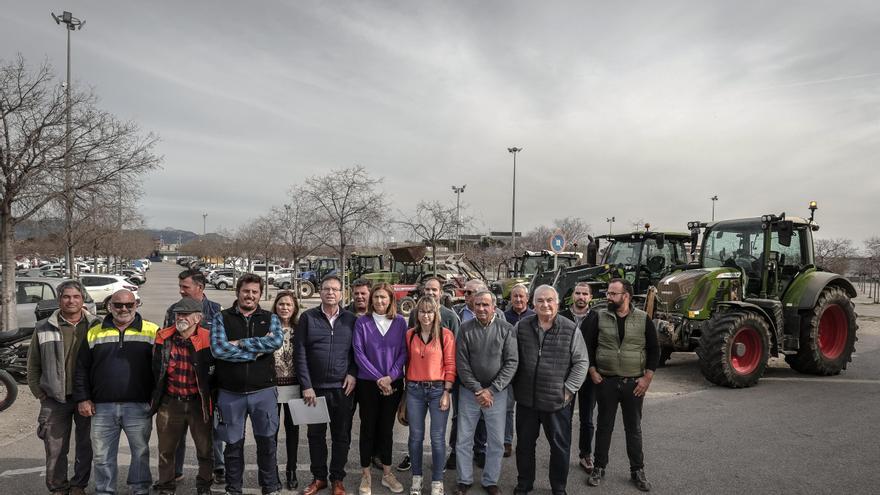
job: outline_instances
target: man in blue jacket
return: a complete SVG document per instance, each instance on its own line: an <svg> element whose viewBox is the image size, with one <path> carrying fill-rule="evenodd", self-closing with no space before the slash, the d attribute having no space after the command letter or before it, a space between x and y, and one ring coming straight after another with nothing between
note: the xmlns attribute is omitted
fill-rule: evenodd
<svg viewBox="0 0 880 495"><path fill-rule="evenodd" d="M320 292L321 305L301 313L295 336L295 361L305 403L314 406L318 397L325 397L330 417L331 453L329 476L333 495L345 495L344 481L346 464L351 440L352 400L357 371L352 346L355 316L340 306L342 281L334 275L329 275L322 280ZM313 495L328 486L326 424L308 424L308 439L313 480L304 491L302 495Z"/></svg>

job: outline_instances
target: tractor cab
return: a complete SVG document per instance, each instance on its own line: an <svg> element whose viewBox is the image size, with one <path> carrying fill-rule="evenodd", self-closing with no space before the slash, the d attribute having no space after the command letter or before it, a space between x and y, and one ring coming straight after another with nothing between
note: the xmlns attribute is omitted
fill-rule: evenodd
<svg viewBox="0 0 880 495"><path fill-rule="evenodd" d="M690 234L673 232L642 231L622 234L612 234L600 236L596 239L604 240L609 242L605 249L601 264L623 268L623 277L633 284L634 294L644 294L650 285L654 285L662 278L676 269L680 269L687 265L689 258L685 245L690 239Z"/></svg>

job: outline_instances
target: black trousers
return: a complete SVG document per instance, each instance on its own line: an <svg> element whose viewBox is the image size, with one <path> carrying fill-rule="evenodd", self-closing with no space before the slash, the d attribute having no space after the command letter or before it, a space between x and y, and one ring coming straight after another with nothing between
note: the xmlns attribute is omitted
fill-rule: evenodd
<svg viewBox="0 0 880 495"><path fill-rule="evenodd" d="M279 414L283 409L283 424L285 431L285 444L287 460L286 463L286 469L287 475L295 479L298 453L299 431L299 425L294 425L289 404L278 404ZM277 442L277 433L276 435L276 444ZM279 433L281 428L279 426Z"/></svg>
<svg viewBox="0 0 880 495"><path fill-rule="evenodd" d="M541 412L525 406L518 402L516 406L516 434L518 439L516 445L516 462L518 474L517 488L526 491L532 491L535 478L535 451L537 439L542 426L550 447L549 477L552 493L557 494L565 494L569 468L572 425L573 403L570 404L555 412Z"/></svg>
<svg viewBox="0 0 880 495"><path fill-rule="evenodd" d="M636 397L633 393L636 383L636 378L612 377L604 377L603 381L595 387L598 410L595 457L595 466L601 468L607 466L612 435L616 418L618 403L621 409L626 438L626 447L631 471L642 469L644 465L641 423L643 401L644 397Z"/></svg>
<svg viewBox="0 0 880 495"><path fill-rule="evenodd" d="M580 458L587 457L593 453L593 439L595 431L595 426L593 418L596 405L595 385L588 376L578 393L579 421L579 440L578 445Z"/></svg>
<svg viewBox="0 0 880 495"><path fill-rule="evenodd" d="M346 396L342 388L315 389L316 396L325 397L330 418L329 422L331 441L329 480L334 481L342 481L345 477L345 467L348 456L351 438L352 414L352 395ZM310 470L315 479L326 481L328 477L328 468L327 463L328 449L326 441L327 424L309 424L307 435L309 446L311 465Z"/></svg>
<svg viewBox="0 0 880 495"><path fill-rule="evenodd" d="M373 454L377 453L383 465L390 465L393 445L393 428L397 410L402 396L403 381L399 380L391 384L395 392L387 396L382 395L375 381L358 379L355 392L359 406L360 418L360 433L359 446L361 468L370 467Z"/></svg>

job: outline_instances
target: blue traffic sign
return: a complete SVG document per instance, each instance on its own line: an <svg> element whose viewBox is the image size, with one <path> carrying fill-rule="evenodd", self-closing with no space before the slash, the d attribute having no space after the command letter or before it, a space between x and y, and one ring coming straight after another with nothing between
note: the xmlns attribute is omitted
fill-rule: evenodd
<svg viewBox="0 0 880 495"><path fill-rule="evenodd" d="M556 233L551 237L550 242L550 247L552 251L558 253L564 250L566 243L565 237L560 233Z"/></svg>

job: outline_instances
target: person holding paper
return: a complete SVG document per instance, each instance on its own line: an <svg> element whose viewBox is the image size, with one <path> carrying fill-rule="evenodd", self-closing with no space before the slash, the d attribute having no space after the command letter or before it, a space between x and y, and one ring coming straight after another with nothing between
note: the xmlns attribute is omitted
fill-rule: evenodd
<svg viewBox="0 0 880 495"><path fill-rule="evenodd" d="M302 397L297 379L293 356L293 338L296 328L296 321L299 311L299 306L295 294L287 289L278 292L274 300L272 311L279 318L284 336L282 346L274 352L276 379L278 394L278 406L279 414L283 414L283 423L285 431L286 463L286 476L285 487L289 490L294 490L299 486L296 473L299 433L299 426L294 424L288 400Z"/></svg>
<svg viewBox="0 0 880 495"><path fill-rule="evenodd" d="M382 484L394 493L401 493L403 488L391 469L393 427L397 409L401 399L403 382L403 370L407 356L404 338L407 330L407 323L403 316L398 315L393 288L388 283L379 283L371 289L368 314L357 318L352 344L358 369L356 393L360 414L360 445L362 476L359 491L360 495L371 495L371 476L370 467L374 450L378 451L383 470Z"/></svg>
<svg viewBox="0 0 880 495"><path fill-rule="evenodd" d="M345 495L344 478L347 459L351 441L352 405L352 395L355 388L357 371L352 348L352 338L356 318L354 314L340 307L342 284L337 275L327 275L322 281L320 289L321 305L302 312L294 336L294 363L305 403L311 406L317 405L317 397L324 397L327 404L332 447L329 474L333 495ZM327 447L326 440L327 424L308 424L308 438L313 480L303 491L303 495L313 495L328 486Z"/></svg>
<svg viewBox="0 0 880 495"><path fill-rule="evenodd" d="M456 353L455 336L451 330L441 325L441 306L435 297L423 296L416 305L417 325L406 333L408 356L406 368L406 409L410 432L409 439L409 455L411 459L412 479L410 495L420 495L423 475L422 464L425 430L425 416L430 413L431 429L430 433L432 462L431 495L444 495L443 478L446 450L445 440L447 423L451 401L451 392L456 376Z"/></svg>

